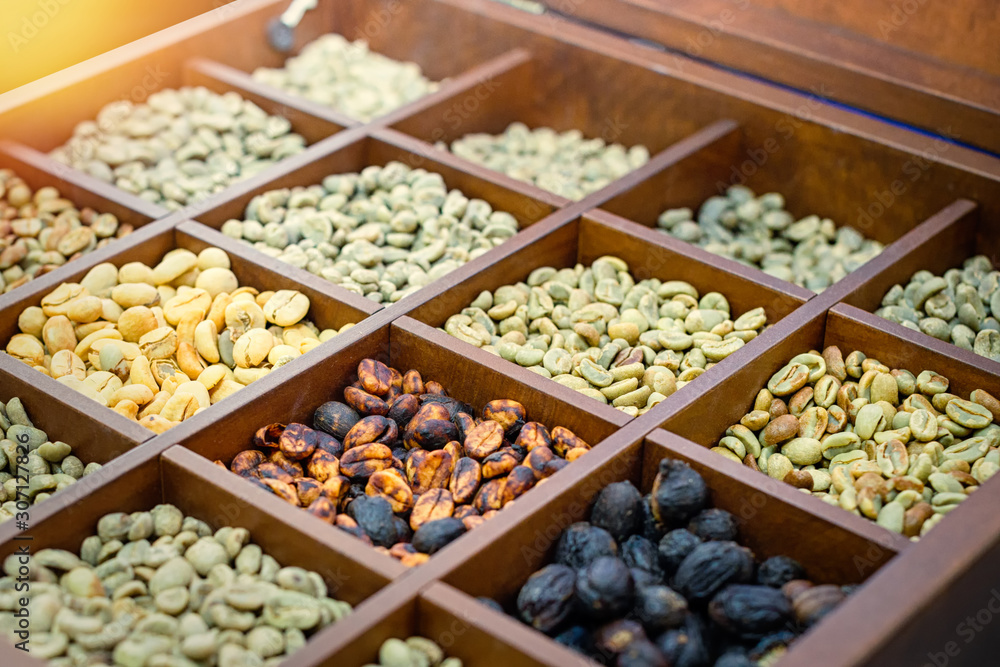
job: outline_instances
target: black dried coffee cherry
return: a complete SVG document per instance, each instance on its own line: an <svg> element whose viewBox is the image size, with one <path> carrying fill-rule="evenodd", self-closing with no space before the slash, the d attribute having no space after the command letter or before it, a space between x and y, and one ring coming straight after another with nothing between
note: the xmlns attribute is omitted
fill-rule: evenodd
<svg viewBox="0 0 1000 667"><path fill-rule="evenodd" d="M362 494L351 501L347 508L347 514L356 521L358 525L376 546L392 547L398 540L398 532L396 518L388 501L380 496L369 496Z"/></svg>
<svg viewBox="0 0 1000 667"><path fill-rule="evenodd" d="M796 639L797 635L793 632L789 630L781 630L768 635L759 640L748 652L748 657L755 664L764 657L768 653L777 649L786 648Z"/></svg>
<svg viewBox="0 0 1000 667"><path fill-rule="evenodd" d="M798 579L805 579L805 570L799 562L786 556L774 556L763 561L759 566L756 579L758 584L779 588L790 581Z"/></svg>
<svg viewBox="0 0 1000 667"><path fill-rule="evenodd" d="M594 633L594 653L604 662L623 652L634 642L648 640L643 628L637 621L626 619L621 619L606 624L598 628Z"/></svg>
<svg viewBox="0 0 1000 667"><path fill-rule="evenodd" d="M749 658L745 649L734 647L726 650L716 661L713 667L755 667L756 663Z"/></svg>
<svg viewBox="0 0 1000 667"><path fill-rule="evenodd" d="M699 512L706 507L708 500L708 490L703 478L687 464L680 461L665 459L659 463L659 471L654 481L652 492L652 513L657 520L669 526L683 525Z"/></svg>
<svg viewBox="0 0 1000 667"><path fill-rule="evenodd" d="M648 586L656 586L662 584L662 577L645 570L634 567L630 569L635 585L637 591Z"/></svg>
<svg viewBox="0 0 1000 667"><path fill-rule="evenodd" d="M357 411L342 402L330 401L323 404L314 412L313 421L313 428L321 430L331 435L341 442L347 433L361 418Z"/></svg>
<svg viewBox="0 0 1000 667"><path fill-rule="evenodd" d="M585 654L591 653L594 649L593 635L591 630L582 626L573 626L554 637L555 641L561 644L579 652Z"/></svg>
<svg viewBox="0 0 1000 667"><path fill-rule="evenodd" d="M642 495L630 481L608 484L598 495L590 517L590 523L595 526L606 530L616 541L620 543L640 530L642 526Z"/></svg>
<svg viewBox="0 0 1000 667"><path fill-rule="evenodd" d="M584 567L596 559L603 556L617 556L618 552L617 545L611 535L603 529L592 526L586 522L577 522L564 530L557 544L555 556L555 562L577 569Z"/></svg>
<svg viewBox="0 0 1000 667"><path fill-rule="evenodd" d="M504 609L500 603L493 599L485 596L481 596L476 598L478 602L500 613L505 613Z"/></svg>
<svg viewBox="0 0 1000 667"><path fill-rule="evenodd" d="M658 543L669 529L654 517L652 511L652 502L650 494L646 494L643 498L642 509L643 514L641 531L642 535L654 543Z"/></svg>
<svg viewBox="0 0 1000 667"><path fill-rule="evenodd" d="M693 518L687 527L690 532L704 540L729 541L736 541L738 528L734 515L724 510L715 508L711 508L702 511Z"/></svg>
<svg viewBox="0 0 1000 667"><path fill-rule="evenodd" d="M672 576L683 561L696 547L702 544L702 540L685 529L677 529L667 533L660 541L658 547L658 553L659 563L666 577Z"/></svg>
<svg viewBox="0 0 1000 667"><path fill-rule="evenodd" d="M662 570L659 563L658 548L654 543L640 535L632 535L620 547L621 557L630 568L637 568L646 570L658 576L662 576Z"/></svg>
<svg viewBox="0 0 1000 667"><path fill-rule="evenodd" d="M758 639L779 629L789 621L792 614L792 606L784 594L778 589L760 585L730 585L720 591L711 601L708 608L710 616L714 622L732 634L743 639Z"/></svg>
<svg viewBox="0 0 1000 667"><path fill-rule="evenodd" d="M697 616L690 613L686 618L683 627L669 630L656 639L655 643L662 653L671 667L709 667L711 663L710 654L703 627Z"/></svg>
<svg viewBox="0 0 1000 667"><path fill-rule="evenodd" d="M419 553L434 554L465 533L467 529L461 520L451 517L434 520L424 524L413 534L412 545Z"/></svg>
<svg viewBox="0 0 1000 667"><path fill-rule="evenodd" d="M517 600L517 606L521 619L536 629L549 634L558 628L569 615L574 606L576 583L576 572L571 568L557 563L545 567L531 575L520 591Z"/></svg>
<svg viewBox="0 0 1000 667"><path fill-rule="evenodd" d="M616 663L616 667L669 667L668 663L660 650L651 642L647 640L638 640L633 642L619 655Z"/></svg>
<svg viewBox="0 0 1000 667"><path fill-rule="evenodd" d="M690 603L699 604L707 601L729 584L747 583L752 579L754 568L754 559L751 551L733 542L724 542L713 541L700 544L683 560L674 577L674 588L688 599Z"/></svg>
<svg viewBox="0 0 1000 667"><path fill-rule="evenodd" d="M635 597L635 585L628 567L621 559L614 557L600 557L579 571L576 586L576 594L580 609L589 617L597 619L606 619L624 615L632 608Z"/></svg>
<svg viewBox="0 0 1000 667"><path fill-rule="evenodd" d="M680 626L684 621L688 613L688 607L686 599L675 591L667 586L660 585L643 588L637 592L634 610L636 616L652 637L669 629Z"/></svg>

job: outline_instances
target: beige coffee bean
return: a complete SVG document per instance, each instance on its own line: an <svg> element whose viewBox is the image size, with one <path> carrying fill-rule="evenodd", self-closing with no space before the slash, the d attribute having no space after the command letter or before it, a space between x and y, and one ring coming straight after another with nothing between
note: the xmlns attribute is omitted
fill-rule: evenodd
<svg viewBox="0 0 1000 667"><path fill-rule="evenodd" d="M203 289L194 288L178 294L163 304L163 314L167 323L176 326L184 317L196 312L199 320L207 314L212 304L212 296Z"/></svg>
<svg viewBox="0 0 1000 667"><path fill-rule="evenodd" d="M292 326L304 318L310 309L310 300L303 294L294 290L279 290L268 300L263 309L264 315L268 322L282 326Z"/></svg>
<svg viewBox="0 0 1000 667"><path fill-rule="evenodd" d="M131 262L123 265L118 269L117 282L121 284L136 283L144 283L153 285L153 269L150 267L140 262Z"/></svg>
<svg viewBox="0 0 1000 667"><path fill-rule="evenodd" d="M178 340L176 331L170 327L164 326L153 330L145 334L139 338L138 342L141 353L151 361L161 359L169 359L177 350Z"/></svg>
<svg viewBox="0 0 1000 667"><path fill-rule="evenodd" d="M190 251L182 248L178 248L167 253L157 265L153 268L151 277L153 285L162 285L170 283L186 273L197 267L198 260L197 255Z"/></svg>
<svg viewBox="0 0 1000 667"><path fill-rule="evenodd" d="M225 308L225 317L224 321L225 327L231 329L237 337L251 330L266 328L267 322L263 310L255 302L243 300L239 301L234 301Z"/></svg>
<svg viewBox="0 0 1000 667"><path fill-rule="evenodd" d="M233 357L238 367L246 369L258 366L266 359L275 342L273 334L263 329L252 329L241 336L237 340L233 350Z"/></svg>
<svg viewBox="0 0 1000 667"><path fill-rule="evenodd" d="M230 259L227 253L219 248L209 247L202 250L198 255L197 267L203 271L216 268L231 269L231 264Z"/></svg>
<svg viewBox="0 0 1000 667"><path fill-rule="evenodd" d="M112 264L106 262L97 265L91 269L79 283L92 295L101 296L106 296L109 292L118 282L118 268Z"/></svg>
<svg viewBox="0 0 1000 667"><path fill-rule="evenodd" d="M112 289L111 296L112 300L124 309L128 309L137 306L154 306L160 303L160 294L154 286L143 283L128 283L126 284L120 284Z"/></svg>
<svg viewBox="0 0 1000 667"><path fill-rule="evenodd" d="M205 290L213 299L220 293L231 293L239 287L236 275L227 267L216 266L206 268L198 275L195 283L195 287Z"/></svg>
<svg viewBox="0 0 1000 667"><path fill-rule="evenodd" d="M18 318L18 327L22 333L31 335L41 340L42 330L47 319L41 308L36 306L31 306L22 311Z"/></svg>
<svg viewBox="0 0 1000 667"><path fill-rule="evenodd" d="M218 331L214 322L210 320L205 320L198 323L195 329L194 336L195 347L199 355L211 364L217 363L220 359L218 343Z"/></svg>
<svg viewBox="0 0 1000 667"><path fill-rule="evenodd" d="M42 336L45 346L50 354L63 350L74 350L78 343L74 330L73 325L69 318L63 315L60 315L49 318L43 328Z"/></svg>
<svg viewBox="0 0 1000 667"><path fill-rule="evenodd" d="M64 283L42 298L41 303L41 308L44 314L49 317L57 315L66 315L68 311L70 303L77 298L88 295L87 290L79 284L73 283Z"/></svg>
<svg viewBox="0 0 1000 667"><path fill-rule="evenodd" d="M74 300L70 304L67 311L67 315L69 319L76 323L91 323L101 318L103 311L103 307L101 299L95 296L85 296Z"/></svg>
<svg viewBox="0 0 1000 667"><path fill-rule="evenodd" d="M86 367L84 361L75 355L71 349L64 349L53 354L49 369L51 376L57 379L64 376L70 375L82 381L86 378Z"/></svg>

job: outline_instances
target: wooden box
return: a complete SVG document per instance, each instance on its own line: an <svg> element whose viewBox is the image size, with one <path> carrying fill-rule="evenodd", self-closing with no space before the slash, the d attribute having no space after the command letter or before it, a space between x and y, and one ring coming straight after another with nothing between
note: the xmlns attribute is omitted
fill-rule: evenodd
<svg viewBox="0 0 1000 667"><path fill-rule="evenodd" d="M137 510L166 500L216 525L243 525L282 561L351 576L341 591L358 612L318 635L289 665L361 665L372 661L382 639L421 632L470 665L593 665L511 618L498 615L471 598L486 593L508 603L531 571L546 560L561 521L581 517L602 485L627 478L648 489L658 459L683 458L706 476L715 503L740 515L748 499L753 509L740 530L756 553L793 555L819 580L864 584L840 609L806 635L780 663L784 665L923 664L945 654L949 665L985 665L1000 646L999 634L985 631L967 645L955 627L987 605L1000 560L1000 521L995 510L1000 482L992 481L916 544L730 462L706 450L746 408L756 390L790 355L831 341L915 370L930 367L949 376L962 392L977 386L1000 394L1000 366L873 316L884 291L922 267L941 272L977 251L997 258L1000 222L1000 159L816 100L547 14L534 16L487 0L322 0L297 32L296 49L327 31L369 40L374 51L419 64L431 78L445 80L437 91L368 124L262 85L249 76L255 67L282 64L266 44L265 26L286 7L280 0L245 0L223 7L0 98L0 166L11 166L34 187L56 184L79 203L114 212L137 227L134 233L0 297L0 345L16 331L16 316L62 282L78 279L99 262L155 261L173 247L226 249L241 281L263 289L292 288L308 293L317 325L359 324L203 413L158 437L5 355L0 355L0 399L19 394L43 427L107 466L90 483L73 486L34 508L28 531L37 546L76 548L103 512ZM411 570L212 464L245 448L253 431L273 421L303 420L352 381L359 360L370 356L422 372L477 408L494 397L520 400L535 420L568 426L596 446L586 455L429 561ZM611 253L625 258L642 277L678 278L725 293L738 312L763 305L773 326L749 345L636 420L436 330L481 291L522 279L536 266L569 266ZM394 160L442 173L447 184L514 214L522 228L513 238L394 305L381 306L218 233L225 220L240 216L252 197L272 188L316 184L325 176ZM68 139L75 125L117 98L141 102L151 91L184 84L236 92L290 121L309 143L307 150L182 211L169 212L55 162L45 154ZM786 195L793 213L826 215L888 244L881 255L819 295L650 230L665 207L693 206L735 182ZM649 163L576 203L475 165L433 146L478 131L500 132L514 120L650 148ZM0 556L13 550L18 530L7 523L0 528ZM24 663L5 643L2 664ZM99 438L111 443L98 452L88 443ZM579 16L597 3L576 1ZM151 67L163 75L142 85ZM510 552L528 544L527 557Z"/></svg>

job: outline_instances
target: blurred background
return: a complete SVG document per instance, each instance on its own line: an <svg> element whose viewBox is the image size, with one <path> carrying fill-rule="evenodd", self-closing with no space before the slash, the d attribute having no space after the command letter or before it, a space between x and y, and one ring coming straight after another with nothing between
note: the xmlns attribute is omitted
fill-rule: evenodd
<svg viewBox="0 0 1000 667"><path fill-rule="evenodd" d="M197 15L238 0L169 0L151 3L137 2L133 0L0 0L0 94L7 91Z"/></svg>

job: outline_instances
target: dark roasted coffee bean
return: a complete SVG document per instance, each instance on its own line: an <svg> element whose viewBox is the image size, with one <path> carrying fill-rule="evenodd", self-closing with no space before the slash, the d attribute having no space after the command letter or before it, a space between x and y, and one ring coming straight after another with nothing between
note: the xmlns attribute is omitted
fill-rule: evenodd
<svg viewBox="0 0 1000 667"><path fill-rule="evenodd" d="M278 442L281 434L285 428L285 424L275 423L260 428L255 434L253 440L253 446L262 449L274 449L278 447Z"/></svg>
<svg viewBox="0 0 1000 667"><path fill-rule="evenodd" d="M361 415L379 415L384 416L388 414L389 408L388 404L382 399L361 389L349 387L344 390L345 402L354 409Z"/></svg>
<svg viewBox="0 0 1000 667"><path fill-rule="evenodd" d="M448 517L427 522L413 534L412 544L419 552L431 555L443 548L466 532L463 522L452 517Z"/></svg>
<svg viewBox="0 0 1000 667"><path fill-rule="evenodd" d="M409 523L410 527L415 531L419 530L425 524L438 519L451 517L456 509L451 492L445 489L433 489L420 495L413 507Z"/></svg>
<svg viewBox="0 0 1000 667"><path fill-rule="evenodd" d="M371 359L364 359L359 363L358 370L358 377L364 390L370 394L381 397L385 396L389 391L392 381L392 374L387 366L381 362Z"/></svg>
<svg viewBox="0 0 1000 667"><path fill-rule="evenodd" d="M340 461L340 469L343 474L354 479L361 478L367 478L376 472L390 468L392 464L392 456L391 451L387 446L377 443L370 443L351 448L345 452Z"/></svg>
<svg viewBox="0 0 1000 667"><path fill-rule="evenodd" d="M368 416L357 422L346 435L343 441L345 450L349 450L358 446L370 443L377 443L392 446L398 438L398 428L392 420L382 416Z"/></svg>
<svg viewBox="0 0 1000 667"><path fill-rule="evenodd" d="M463 504L472 502L478 490L482 480L481 467L479 463L470 457L463 457L456 462L448 486L456 504Z"/></svg>
<svg viewBox="0 0 1000 667"><path fill-rule="evenodd" d="M304 424L298 423L291 423L285 428L280 437L278 445L281 451L287 458L297 461L310 457L317 447L319 442L318 433Z"/></svg>
<svg viewBox="0 0 1000 667"><path fill-rule="evenodd" d="M361 416L352 408L346 404L334 401L330 401L321 405L314 413L313 419L314 427L325 432L342 441L350 429L360 420Z"/></svg>

